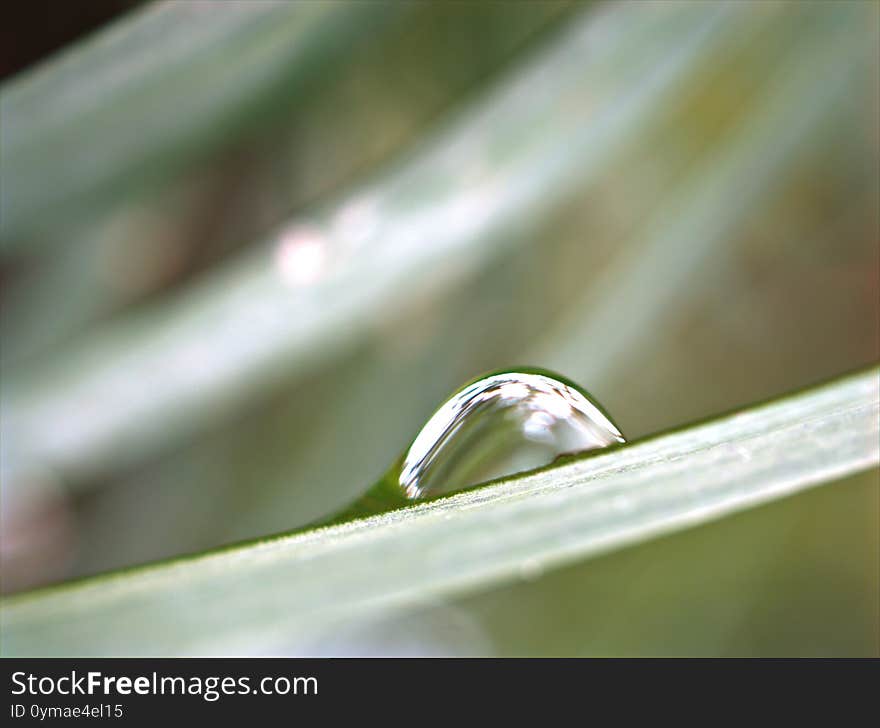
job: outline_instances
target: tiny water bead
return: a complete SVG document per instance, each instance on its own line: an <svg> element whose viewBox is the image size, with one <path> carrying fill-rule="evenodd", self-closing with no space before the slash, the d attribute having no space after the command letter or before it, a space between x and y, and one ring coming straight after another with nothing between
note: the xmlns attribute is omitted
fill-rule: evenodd
<svg viewBox="0 0 880 728"><path fill-rule="evenodd" d="M414 500L449 493L494 479L547 465L560 455L584 452L624 443L624 437L608 416L586 391L562 376L543 370L523 368L491 373L467 384L452 395L429 419L406 451L366 495L333 520L339 522L396 508Z"/></svg>
<svg viewBox="0 0 880 728"><path fill-rule="evenodd" d="M467 385L450 397L426 423L404 456L398 479L399 485L410 499L456 490L488 480L545 465L561 454L588 451L624 441L619 430L583 390L555 375L530 371L507 371L486 376Z"/></svg>

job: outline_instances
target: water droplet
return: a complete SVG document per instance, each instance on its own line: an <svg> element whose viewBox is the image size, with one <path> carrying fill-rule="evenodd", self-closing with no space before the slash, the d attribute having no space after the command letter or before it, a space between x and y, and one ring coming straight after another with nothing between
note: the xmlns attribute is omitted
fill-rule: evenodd
<svg viewBox="0 0 880 728"><path fill-rule="evenodd" d="M445 494L498 478L547 465L560 455L584 452L623 443L624 439L617 427L588 393L572 382L556 374L536 369L516 369L493 373L472 381L453 394L428 420L410 446L385 475L367 494L333 521L338 522L399 507L412 500Z"/></svg>
<svg viewBox="0 0 880 728"><path fill-rule="evenodd" d="M617 428L583 390L555 375L527 370L495 373L468 384L449 398L426 423L404 456L397 482L410 499L457 490L495 478L546 465L558 455L591 450L623 442L623 437Z"/></svg>

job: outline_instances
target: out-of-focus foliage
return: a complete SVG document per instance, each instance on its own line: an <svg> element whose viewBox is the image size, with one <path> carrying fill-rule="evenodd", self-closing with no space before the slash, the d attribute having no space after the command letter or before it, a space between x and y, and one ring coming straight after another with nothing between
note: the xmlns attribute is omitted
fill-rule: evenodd
<svg viewBox="0 0 880 728"><path fill-rule="evenodd" d="M3 588L9 590L288 529L335 509L379 475L445 394L480 371L522 362L557 369L596 393L631 438L823 380L879 359L878 5L855 3L647 3L381 4L213 5L210 24L178 18L159 33L178 6L149 5L62 57L15 78L0 89L2 305ZM841 623L804 653L877 653L877 621L850 617L876 613L876 473L847 488L803 496L724 523L430 611L442 624L434 649L456 651L455 630L498 653L639 652L639 645L676 644L682 652L772 653L798 651L788 614L796 610L805 625ZM729 570L718 594L687 580L687 573L712 573L712 558ZM833 564L843 563L831 601L826 583ZM106 75L106 85L92 85L89 67Z"/></svg>

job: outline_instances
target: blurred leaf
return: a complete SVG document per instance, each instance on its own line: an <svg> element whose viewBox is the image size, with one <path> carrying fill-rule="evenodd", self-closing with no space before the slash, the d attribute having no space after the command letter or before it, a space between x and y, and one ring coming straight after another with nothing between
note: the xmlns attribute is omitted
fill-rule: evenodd
<svg viewBox="0 0 880 728"><path fill-rule="evenodd" d="M550 0L539 3L461 5L432 3L397 5L363 28L364 37L335 50L333 58L303 72L309 78L282 91L243 111L237 129L214 139L216 117L206 114L195 120L208 128L180 139L181 151L166 159L129 159L116 184L102 185L88 211L84 203L71 212L54 205L36 223L48 229L3 261L1 366L14 369L53 355L51 351L95 324L190 283L193 278L265 234L266 228L296 210L346 185L412 141L434 119L554 29L572 9L574 0ZM235 60L232 55L218 63L218 79ZM99 115L114 114L111 93ZM77 213L83 218L77 226L68 224ZM170 90L163 86L148 92L160 95ZM68 192L76 197L82 190L78 185ZM129 81L136 86L142 81L136 74ZM13 115L12 124L27 121Z"/></svg>
<svg viewBox="0 0 880 728"><path fill-rule="evenodd" d="M725 58L733 38L746 43L775 23L797 40L757 104L758 112L737 128L717 165L708 160L704 171L682 195L696 199L669 233L660 228L652 243L653 261L672 237L676 254L665 263L683 280L718 242L748 202L784 169L790 151L833 105L833 95L865 58L864 46L848 40L863 16L851 8L826 29L827 9L808 9L796 24L777 13L741 13L733 6L674 5L616 6L604 14L576 19L560 39L401 162L341 200L290 221L260 247L174 297L85 337L46 365L11 373L3 411L16 434L15 459L50 464L73 482L137 460L208 425L278 384L313 370L364 333L384 312L409 306L425 291L473 275L523 241L607 163L615 148L635 139L646 123L698 68ZM607 344L592 355L595 368L614 366L623 332L628 342L648 326L661 301L644 300L628 329L603 316L600 325ZM645 266L636 264L634 281L626 285L644 297L671 295L685 287L646 283ZM605 311L630 311L605 290ZM816 102L791 125L790 113L806 99ZM594 337L581 337L583 345L593 347ZM744 196L739 191L752 183L755 190ZM81 413L75 425L66 414ZM627 258L639 264L639 250Z"/></svg>
<svg viewBox="0 0 880 728"><path fill-rule="evenodd" d="M0 124L3 128L0 244L7 248L25 243L36 230L86 215L97 198L119 195L231 137L249 118L292 103L321 70L374 31L377 25L403 8L395 2L259 2L165 2L149 4L48 62L14 78L0 89Z"/></svg>
<svg viewBox="0 0 880 728"><path fill-rule="evenodd" d="M880 459L880 369L873 369L788 398L590 457L583 457L428 503L339 526L261 540L212 553L134 569L10 598L2 602L3 654L222 654L269 651L294 637L306 638L342 620L381 608L404 606L429 596L467 593L530 570L549 567L692 526L877 465Z"/></svg>

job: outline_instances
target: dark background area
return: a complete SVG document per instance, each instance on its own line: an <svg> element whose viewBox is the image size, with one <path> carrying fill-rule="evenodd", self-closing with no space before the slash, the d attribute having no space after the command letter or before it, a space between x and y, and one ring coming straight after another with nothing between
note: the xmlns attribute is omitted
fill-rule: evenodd
<svg viewBox="0 0 880 728"><path fill-rule="evenodd" d="M33 1L4 3L2 12L3 20L0 32L0 80L4 80L32 66L86 34L98 29L127 11L141 4L140 0L76 0L69 2L62 0L33 0Z"/></svg>

